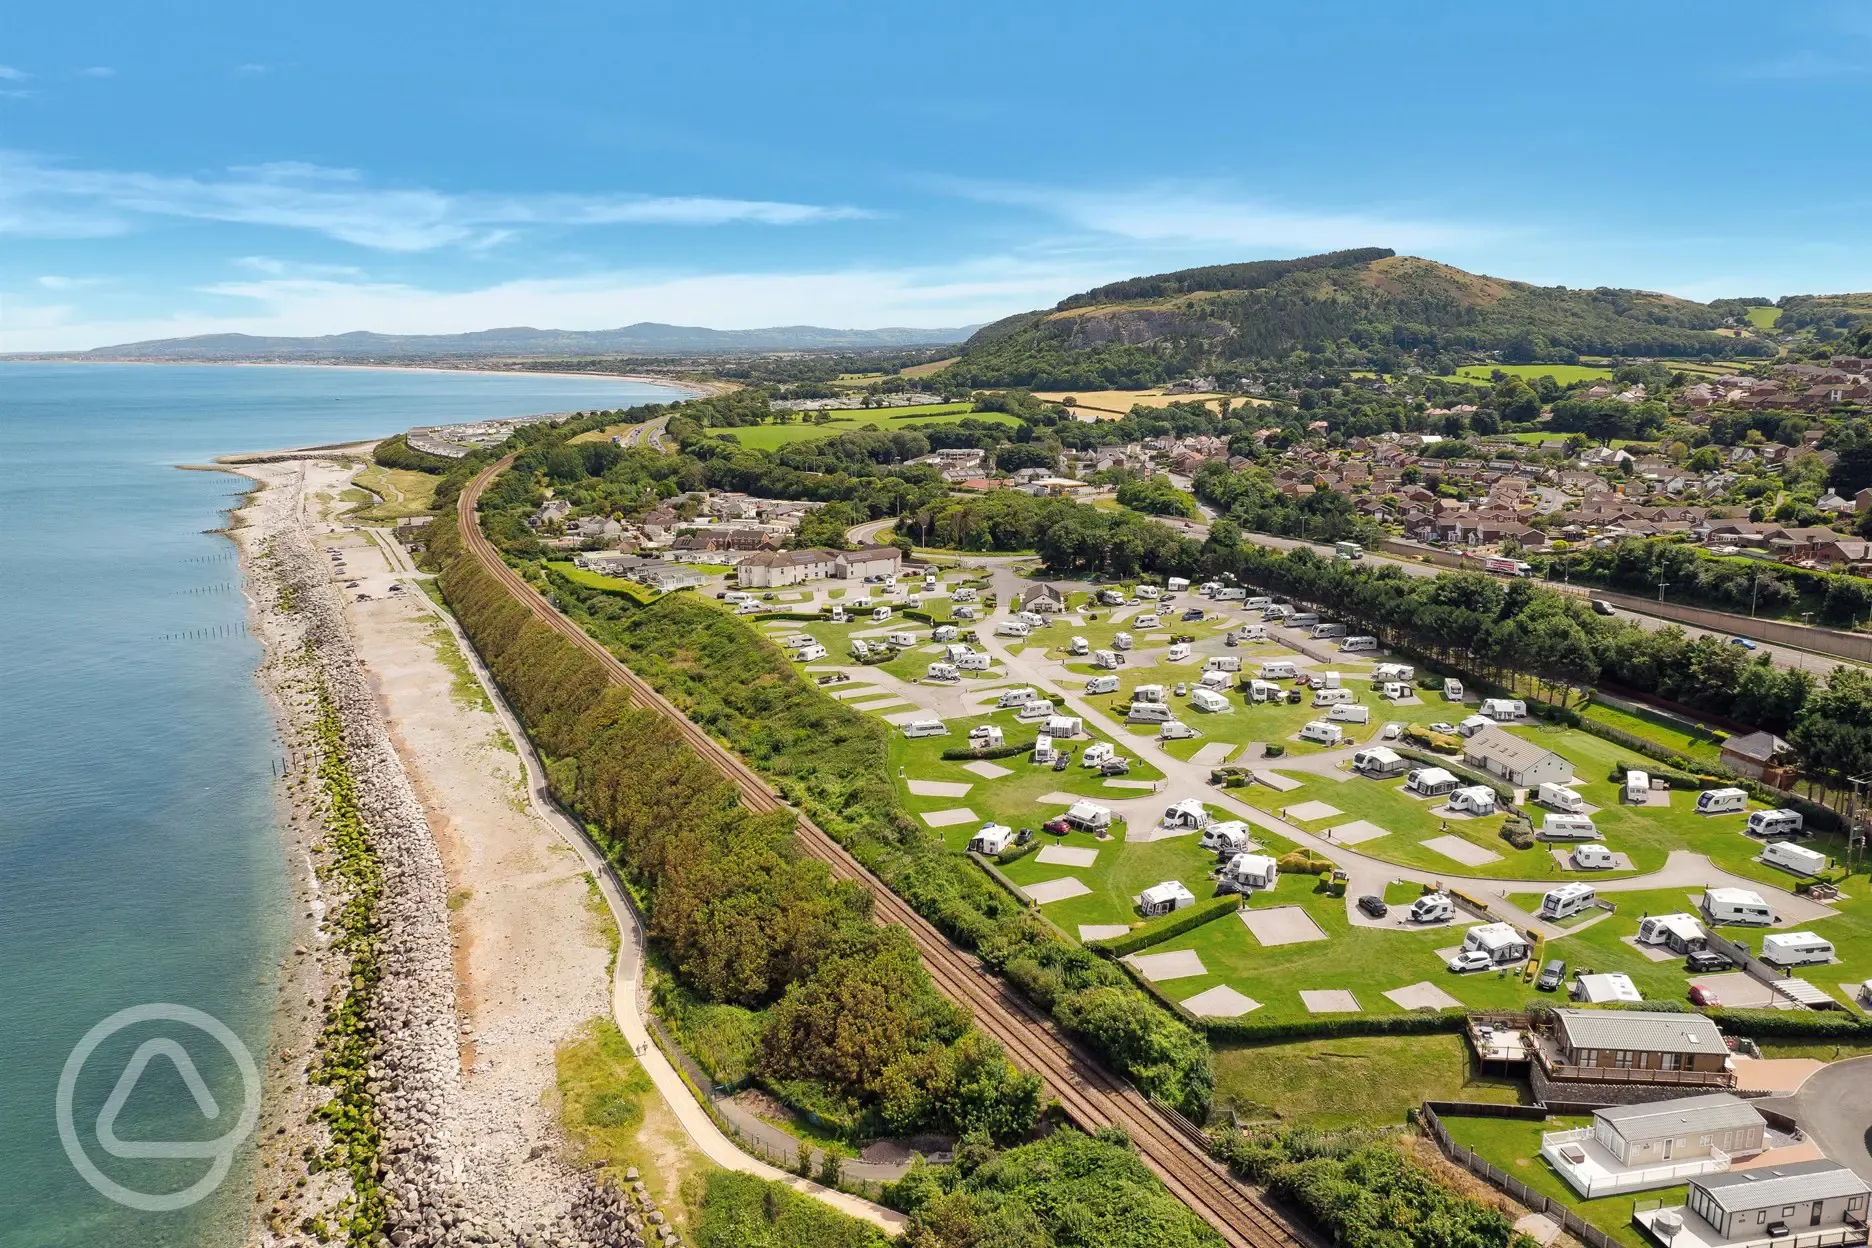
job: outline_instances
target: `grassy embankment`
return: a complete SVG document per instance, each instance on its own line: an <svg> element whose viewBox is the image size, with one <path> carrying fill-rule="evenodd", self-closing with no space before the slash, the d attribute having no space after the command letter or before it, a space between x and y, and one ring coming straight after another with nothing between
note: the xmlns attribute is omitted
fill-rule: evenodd
<svg viewBox="0 0 1872 1248"><path fill-rule="evenodd" d="M441 478L433 474L399 469L391 469L373 464L361 469L354 478L354 489L367 491L368 495L360 494L357 499L362 504L353 515L355 519L368 523L393 523L399 519L433 513L434 492ZM352 491L348 490L345 496L350 498Z"/></svg>

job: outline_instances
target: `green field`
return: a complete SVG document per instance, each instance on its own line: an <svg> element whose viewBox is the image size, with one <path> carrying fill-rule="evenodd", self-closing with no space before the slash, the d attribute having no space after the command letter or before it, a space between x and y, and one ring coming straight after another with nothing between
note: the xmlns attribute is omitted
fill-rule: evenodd
<svg viewBox="0 0 1872 1248"><path fill-rule="evenodd" d="M1711 762L1720 761L1721 746L1716 734L1710 730L1688 727L1677 721L1640 707L1628 710L1594 702L1584 709L1585 717L1681 753L1686 757Z"/></svg>
<svg viewBox="0 0 1872 1248"><path fill-rule="evenodd" d="M1536 1190L1572 1208L1580 1216L1631 1248L1653 1248L1640 1230L1631 1225L1630 1218L1635 1198L1656 1199L1668 1204L1682 1203L1688 1189L1679 1186L1584 1200L1539 1157L1541 1134L1589 1125L1589 1118L1551 1118L1544 1121L1518 1121L1509 1119L1444 1117L1442 1123L1456 1142L1474 1150L1491 1163Z"/></svg>
<svg viewBox="0 0 1872 1248"><path fill-rule="evenodd" d="M657 593L643 585L580 568L570 561L549 561L547 566L574 583L585 587L624 595L642 603L648 603L659 597Z"/></svg>
<svg viewBox="0 0 1872 1248"><path fill-rule="evenodd" d="M1614 375L1611 369L1586 365L1570 364L1498 364L1465 366L1458 368L1457 375L1443 380L1489 383L1493 372L1498 370L1510 376L1531 379L1551 375L1557 382L1564 385L1579 381L1608 380Z"/></svg>
<svg viewBox="0 0 1872 1248"><path fill-rule="evenodd" d="M839 409L827 412L828 419L822 423L814 423L814 413L797 414L795 423L710 428L711 436L731 436L750 449L773 450L789 443L821 439L874 426L881 431L916 428L919 424L951 422L965 415L984 422L1013 426L1020 424L1016 417L1002 412L973 412L971 403L963 403L870 409Z"/></svg>
<svg viewBox="0 0 1872 1248"><path fill-rule="evenodd" d="M1759 330L1772 330L1776 327L1781 316L1781 309L1771 306L1755 306L1747 309L1747 318L1750 324Z"/></svg>
<svg viewBox="0 0 1872 1248"><path fill-rule="evenodd" d="M1327 1128L1403 1123L1406 1113L1426 1099L1516 1103L1524 1098L1520 1081L1476 1072L1464 1037L1452 1034L1431 1035L1350 1037L1262 1046L1217 1045L1214 1057L1216 1079L1215 1108L1221 1114L1233 1109L1247 1119L1277 1113L1282 1120Z"/></svg>

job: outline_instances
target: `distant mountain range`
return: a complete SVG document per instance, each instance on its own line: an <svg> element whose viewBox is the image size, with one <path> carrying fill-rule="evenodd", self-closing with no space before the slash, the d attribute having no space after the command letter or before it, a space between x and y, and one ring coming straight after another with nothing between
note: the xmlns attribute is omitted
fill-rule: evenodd
<svg viewBox="0 0 1872 1248"><path fill-rule="evenodd" d="M529 359L580 356L643 356L712 355L805 350L869 350L948 345L966 340L978 327L845 330L808 326L791 326L732 331L644 322L610 330L574 331L515 327L445 335L388 335L362 331L317 337L274 337L222 334L145 341L61 354L60 358L184 361L378 361L460 359Z"/></svg>

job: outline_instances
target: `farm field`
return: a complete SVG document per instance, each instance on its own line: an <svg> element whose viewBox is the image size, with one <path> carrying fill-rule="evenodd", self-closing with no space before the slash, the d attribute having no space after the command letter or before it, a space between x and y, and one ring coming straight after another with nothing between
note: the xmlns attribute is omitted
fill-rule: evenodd
<svg viewBox="0 0 1872 1248"><path fill-rule="evenodd" d="M1776 327L1781 316L1781 309L1770 306L1754 306L1747 309L1747 318L1750 324L1758 329L1771 330Z"/></svg>
<svg viewBox="0 0 1872 1248"><path fill-rule="evenodd" d="M1450 1033L1415 1036L1357 1036L1270 1045L1215 1045L1216 1111L1224 1114L1232 1108L1249 1120L1275 1112L1285 1121L1327 1128L1403 1123L1406 1113L1425 1099L1518 1104L1525 1096L1521 1081L1476 1072L1464 1037Z"/></svg>
<svg viewBox="0 0 1872 1248"><path fill-rule="evenodd" d="M1589 1117L1558 1117L1540 1121L1519 1121L1504 1119L1444 1117L1442 1123L1456 1142L1472 1149L1500 1169L1538 1191L1571 1207L1577 1214L1630 1248L1652 1248L1648 1239L1629 1222L1635 1198L1657 1199L1667 1203L1682 1203L1687 1187L1680 1186L1613 1195L1585 1201L1539 1157L1541 1134L1589 1125Z"/></svg>
<svg viewBox="0 0 1872 1248"><path fill-rule="evenodd" d="M1497 364L1463 366L1458 369L1456 375L1445 380L1489 383L1493 372L1498 370L1510 376L1531 380L1543 376L1552 376L1561 386L1578 381L1594 381L1610 379L1613 375L1612 369L1578 364Z"/></svg>
<svg viewBox="0 0 1872 1248"><path fill-rule="evenodd" d="M1214 393L1167 395L1155 388L1141 391L1116 390L1036 393L1034 397L1051 402L1063 402L1069 398L1074 400L1073 408L1107 419L1125 416L1134 406L1163 407L1175 403L1211 403L1224 396Z"/></svg>
<svg viewBox="0 0 1872 1248"><path fill-rule="evenodd" d="M828 412L826 422L815 422L810 414L794 423L712 427L711 436L733 436L743 447L771 451L795 442L817 440L860 430L873 425L882 431L906 428L914 429L920 424L954 420L964 416L987 422L1012 426L1019 421L1004 412L973 412L971 403L960 403L899 408L839 409Z"/></svg>

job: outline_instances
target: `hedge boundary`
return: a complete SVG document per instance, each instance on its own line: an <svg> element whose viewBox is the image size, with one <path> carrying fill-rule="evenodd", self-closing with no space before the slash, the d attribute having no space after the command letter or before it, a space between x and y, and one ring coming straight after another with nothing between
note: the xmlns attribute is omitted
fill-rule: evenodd
<svg viewBox="0 0 1872 1248"><path fill-rule="evenodd" d="M1124 935L1087 943L1087 948L1111 957L1120 958L1187 932L1238 911L1241 907L1240 895L1232 894L1211 899L1147 922Z"/></svg>

